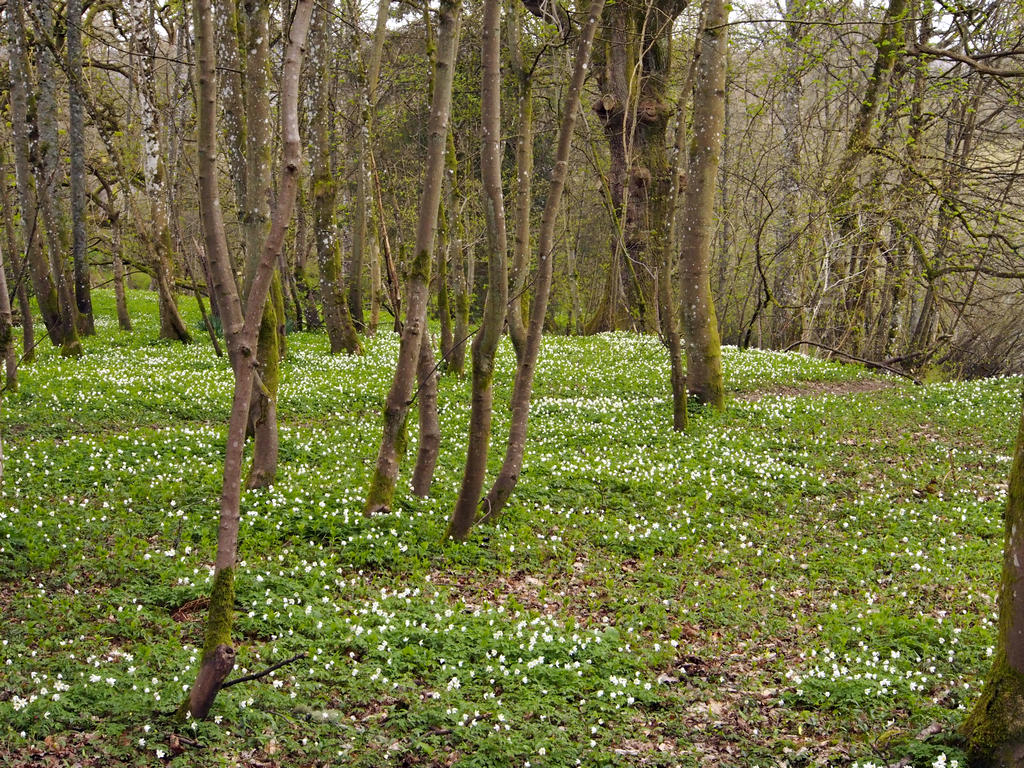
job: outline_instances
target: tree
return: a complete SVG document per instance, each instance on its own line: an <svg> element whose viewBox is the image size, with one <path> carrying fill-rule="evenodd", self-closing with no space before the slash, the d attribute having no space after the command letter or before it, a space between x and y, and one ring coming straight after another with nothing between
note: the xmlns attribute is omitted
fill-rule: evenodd
<svg viewBox="0 0 1024 768"><path fill-rule="evenodd" d="M999 612L997 640L994 658L980 697L962 727L969 753L978 765L1017 768L1024 765L1024 410L1022 410L1010 474L1007 504L1005 514L1003 564L998 596Z"/></svg>
<svg viewBox="0 0 1024 768"><path fill-rule="evenodd" d="M385 404L383 434L364 510L371 514L390 508L396 486L401 455L404 451L406 436L406 423L412 390L426 327L426 315L437 218L442 187L454 72L459 32L460 3L452 0L442 0L438 13L438 38L433 91L428 125L427 156L418 211L414 254L408 277L406 295L406 319L402 332L397 363Z"/></svg>
<svg viewBox="0 0 1024 768"><path fill-rule="evenodd" d="M575 124L594 37L604 0L591 0L577 46L572 76L563 106L557 141L557 148L539 233L537 275L531 308L530 321L520 354L512 393L510 430L502 466L481 507L485 519L493 519L501 512L515 488L522 466L526 442L530 400L552 281L556 227L567 175L569 157Z"/></svg>
<svg viewBox="0 0 1024 768"><path fill-rule="evenodd" d="M82 9L81 0L68 0L66 10L67 22L66 26L67 66L70 81L68 95L69 102L68 127L70 166L69 180L70 184L72 230L72 254L74 274L74 289L79 321L79 329L83 335L91 335L95 333L92 308L90 277L87 256L85 153L85 134L82 74L82 43L81 39Z"/></svg>
<svg viewBox="0 0 1024 768"><path fill-rule="evenodd" d="M51 266L44 253L39 224L40 210L38 205L37 184L30 166L30 135L28 95L32 88L28 67L27 46L23 0L12 0L7 7L9 41L10 103L16 179L20 204L25 253L38 306L52 344L60 347L64 356L80 355L82 350L74 320L70 312L70 302L61 302Z"/></svg>
<svg viewBox="0 0 1024 768"><path fill-rule="evenodd" d="M461 487L448 529L448 536L457 539L465 538L475 519L485 476L490 438L493 390L494 360L504 321L508 299L507 241L501 171L501 147L500 0L484 0L482 30L481 120L482 124L481 168L487 233L488 284L481 324L472 345L472 389L467 454Z"/></svg>
<svg viewBox="0 0 1024 768"><path fill-rule="evenodd" d="M362 354L362 348L346 303L340 250L335 219L337 188L330 149L331 120L328 50L330 15L323 11L318 21L311 58L316 74L316 93L314 110L315 142L311 180L313 187L315 247L319 272L320 289L331 353Z"/></svg>
<svg viewBox="0 0 1024 768"><path fill-rule="evenodd" d="M296 0L284 54L280 96L282 135L281 175L273 218L243 306L236 285L229 256L217 175L217 61L211 0L194 0L194 17L197 54L199 183L204 237L225 334L225 339L235 382L226 443L214 575L200 667L194 685L182 708L196 718L205 718L224 680L233 667L235 654L231 639L235 573L240 515L242 460L249 409L257 367L256 349L277 258L290 220L299 183L301 146L298 117L298 87L304 46L312 14L313 0Z"/></svg>
<svg viewBox="0 0 1024 768"><path fill-rule="evenodd" d="M724 406L720 342L710 284L709 268L714 206L724 118L724 101L728 8L724 0L705 0L705 24L700 36L693 108L693 124L680 237L680 292L687 363L687 387L700 401L721 410Z"/></svg>
<svg viewBox="0 0 1024 768"><path fill-rule="evenodd" d="M173 284L173 243L166 191L166 171L161 143L160 113L157 98L157 77L155 63L157 52L157 42L152 19L153 10L148 0L132 0L131 9L133 24L134 48L139 66L135 71L142 136L142 168L146 194L148 199L151 230L148 235L152 261L151 268L153 281L158 293L160 312L160 338L190 343L192 338L177 307Z"/></svg>

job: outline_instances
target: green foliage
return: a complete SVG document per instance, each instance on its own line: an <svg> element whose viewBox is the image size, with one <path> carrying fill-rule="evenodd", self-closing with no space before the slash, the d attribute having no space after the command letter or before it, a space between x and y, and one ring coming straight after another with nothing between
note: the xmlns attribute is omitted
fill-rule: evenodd
<svg viewBox="0 0 1024 768"><path fill-rule="evenodd" d="M401 479L390 514L362 515L398 338L383 332L368 340L362 357L330 356L323 334L293 334L280 372L281 468L274 486L244 494L235 591L236 675L257 671L303 650L309 657L256 681L221 691L208 723L188 723L183 732L204 749L187 746L172 764L198 766L278 760L281 764L541 766L756 764L891 764L906 756L921 767L959 754L937 736L920 743L915 735L934 721L952 732L979 690L993 644L1006 477L1020 382L1011 378L828 396L819 390L872 380L860 367L765 351L724 349L725 386L733 393L759 392L759 400L733 399L719 417L695 412L686 435L672 432L667 355L657 339L622 334L544 339L523 476L500 526L478 528L464 545L441 538L458 490L468 415L468 381L444 378L438 393L443 439L433 498L416 499ZM154 295L130 292L135 333L117 331L111 294L96 291L97 337L84 339L85 356L71 361L44 347L2 412L7 459L0 508L0 604L4 620L0 674L0 763L17 764L36 753L134 765L172 756L173 711L193 680L202 650L232 374L205 342L187 346L158 342ZM506 435L514 354L502 341L494 374L494 441Z"/></svg>

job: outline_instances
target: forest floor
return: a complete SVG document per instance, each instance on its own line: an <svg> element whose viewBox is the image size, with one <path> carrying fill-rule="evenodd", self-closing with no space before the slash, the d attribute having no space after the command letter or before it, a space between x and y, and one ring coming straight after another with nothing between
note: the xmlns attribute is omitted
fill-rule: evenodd
<svg viewBox="0 0 1024 768"><path fill-rule="evenodd" d="M281 388L281 471L273 488L245 495L236 609L237 674L255 671L302 651L308 655L273 675L222 691L208 721L177 725L170 716L194 677L210 577L231 373L203 339L188 347L156 342L155 299L133 292L134 333L117 332L110 295L97 293L99 337L86 340L84 358L66 361L44 348L2 405L6 461L0 513L0 764L7 766L677 766L950 765L959 755L951 735L977 693L992 651L1007 472L1020 403L1018 378L913 386L846 365L788 354L725 350L729 406L718 416L694 408L686 434L672 432L667 357L656 339L623 334L545 340L524 472L508 514L461 545L441 540L464 461L468 383L445 376L440 394L443 448L431 499L417 500L402 486L393 513L366 518L361 506L380 431L379 412L398 345L390 333L368 341L362 358L330 357L322 334L290 335ZM496 380L493 462L501 460L513 356L506 345Z"/></svg>

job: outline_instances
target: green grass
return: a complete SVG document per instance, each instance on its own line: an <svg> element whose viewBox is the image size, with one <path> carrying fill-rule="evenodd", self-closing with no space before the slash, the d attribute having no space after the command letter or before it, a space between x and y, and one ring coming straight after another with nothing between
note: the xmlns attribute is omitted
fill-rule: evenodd
<svg viewBox="0 0 1024 768"><path fill-rule="evenodd" d="M388 333L366 341L364 358L330 357L323 334L290 335L281 388L281 472L273 488L245 495L236 606L239 675L303 651L310 655L265 679L222 691L209 721L177 729L169 716L194 676L215 541L217 502L231 374L205 342L192 304L181 302L200 342L188 347L157 342L155 297L139 291L130 295L135 332L117 332L110 294L96 292L99 337L85 340L85 357L67 361L41 346L39 362L21 370L21 388L4 400L5 467L0 522L0 763L22 765L50 756L62 764L284 765L651 766L884 765L908 756L919 767L960 756L942 733L920 742L915 735L935 721L951 732L976 694L992 647L1005 489L1021 381L1005 379L820 396L821 385L875 378L862 368L774 352L725 350L726 385L733 393L762 393L758 400L733 399L720 417L694 410L689 433L672 433L667 357L657 340L624 334L546 339L538 374L525 471L507 515L460 546L441 540L460 480L468 415L468 382L444 378L440 394L443 445L432 498L416 500L401 483L394 513L366 519L361 512L398 341ZM492 469L503 452L514 356L506 343L499 354Z"/></svg>

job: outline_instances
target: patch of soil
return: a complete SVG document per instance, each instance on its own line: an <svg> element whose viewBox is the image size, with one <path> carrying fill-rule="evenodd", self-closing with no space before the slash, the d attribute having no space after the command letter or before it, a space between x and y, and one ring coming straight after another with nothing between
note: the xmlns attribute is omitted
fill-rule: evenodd
<svg viewBox="0 0 1024 768"><path fill-rule="evenodd" d="M862 379L857 380L838 382L805 382L803 386L780 386L740 393L734 395L737 400L745 402L756 402L767 396L806 396L810 397L831 395L857 394L874 392L891 389L897 385L896 381L889 379Z"/></svg>

